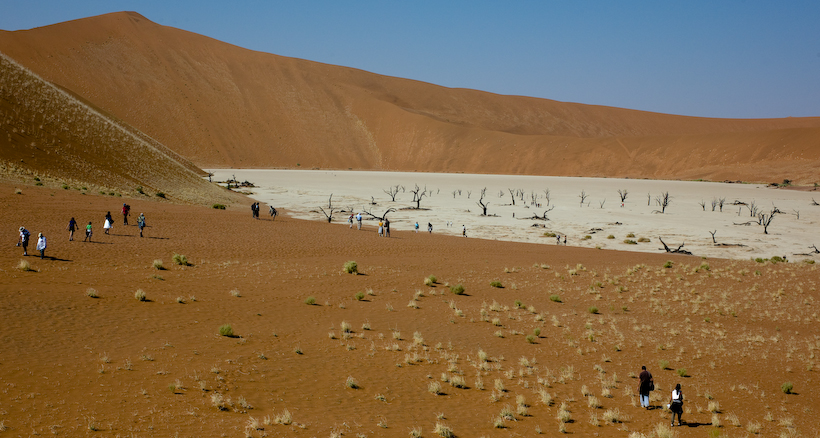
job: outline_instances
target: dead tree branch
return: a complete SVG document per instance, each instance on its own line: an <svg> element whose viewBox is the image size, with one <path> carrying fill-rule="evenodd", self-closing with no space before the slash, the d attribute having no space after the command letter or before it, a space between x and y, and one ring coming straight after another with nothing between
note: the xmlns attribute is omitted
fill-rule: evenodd
<svg viewBox="0 0 820 438"><path fill-rule="evenodd" d="M667 253L678 253L683 254L692 255L692 253L686 250L682 249L685 243L682 243L678 248L673 250L669 248L669 246L663 242L662 238L659 235L659 241L663 244L664 248Z"/></svg>

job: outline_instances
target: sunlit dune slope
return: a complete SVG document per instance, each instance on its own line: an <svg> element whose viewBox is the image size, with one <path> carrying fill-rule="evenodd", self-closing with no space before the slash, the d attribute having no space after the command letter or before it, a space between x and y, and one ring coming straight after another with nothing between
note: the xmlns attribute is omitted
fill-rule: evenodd
<svg viewBox="0 0 820 438"><path fill-rule="evenodd" d="M202 167L307 167L490 173L765 181L793 180L808 183L820 180L820 118L745 120L686 117L441 87L426 83L248 50L178 29L159 25L131 11L83 19L25 31L0 32L0 50L50 81L64 86L128 123Z"/></svg>
<svg viewBox="0 0 820 438"><path fill-rule="evenodd" d="M154 197L158 194L175 201L205 204L235 200L237 196L202 180L203 171L142 133L119 121L108 117L105 113L47 82L0 54L0 177L34 183L63 186L88 191ZM144 194L138 193L140 187Z"/></svg>

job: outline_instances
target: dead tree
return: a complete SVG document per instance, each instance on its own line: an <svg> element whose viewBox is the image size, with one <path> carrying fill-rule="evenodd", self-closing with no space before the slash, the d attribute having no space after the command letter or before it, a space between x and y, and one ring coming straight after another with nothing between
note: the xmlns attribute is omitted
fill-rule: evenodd
<svg viewBox="0 0 820 438"><path fill-rule="evenodd" d="M818 205L818 202L813 199L815 198L812 198L812 204L810 204L816 206L820 205L819 203Z"/></svg>
<svg viewBox="0 0 820 438"><path fill-rule="evenodd" d="M555 208L555 206L552 206L552 207L544 211L544 213L540 216L535 213L533 215L530 219L537 220L542 220L547 221L551 220L547 217L547 214Z"/></svg>
<svg viewBox="0 0 820 438"><path fill-rule="evenodd" d="M713 242L714 243L716 244L717 243L715 237L715 233L716 235L717 230L713 231L709 231L710 235L711 234Z"/></svg>
<svg viewBox="0 0 820 438"><path fill-rule="evenodd" d="M602 209L606 200L605 198L603 201L600 201L600 208Z"/></svg>
<svg viewBox="0 0 820 438"><path fill-rule="evenodd" d="M579 195L579 198L581 199L580 203L582 207L585 201L585 200L588 196L583 189Z"/></svg>
<svg viewBox="0 0 820 438"><path fill-rule="evenodd" d="M797 220L799 220L800 215L800 211L795 209L792 209L795 215Z"/></svg>
<svg viewBox="0 0 820 438"><path fill-rule="evenodd" d="M426 185L424 189L425 190L421 190L417 184L415 184L415 189L410 191L413 193L413 200L416 204L416 209L420 209L420 203L423 197L427 195L428 195ZM460 189L459 192L460 194Z"/></svg>
<svg viewBox="0 0 820 438"><path fill-rule="evenodd" d="M332 205L332 193L329 198L328 203L327 212L323 207L319 207L319 208L326 217L329 224L332 222L332 217L335 212L339 211L334 209Z"/></svg>
<svg viewBox="0 0 820 438"><path fill-rule="evenodd" d="M396 201L396 197L399 191L399 185L395 185L397 186L392 186L387 189L383 191L391 197L391 201L394 202Z"/></svg>
<svg viewBox="0 0 820 438"><path fill-rule="evenodd" d="M371 217L371 218L380 220L384 221L389 213L397 211L395 208L389 208L380 216L377 215L372 213L372 209L370 210L364 209L364 213Z"/></svg>
<svg viewBox="0 0 820 438"><path fill-rule="evenodd" d="M531 205L537 205L537 195L535 191L531 192Z"/></svg>
<svg viewBox="0 0 820 438"><path fill-rule="evenodd" d="M718 201L719 209L721 213L726 200L725 198L720 198Z"/></svg>
<svg viewBox="0 0 820 438"><path fill-rule="evenodd" d="M647 206L650 206L651 204L651 193L648 192L647 195Z"/></svg>
<svg viewBox="0 0 820 438"><path fill-rule="evenodd" d="M669 248L669 246L663 242L662 238L659 235L659 241L663 244L664 248L667 253L676 253L683 254L692 255L692 253L686 250L682 249L685 243L682 243L678 248L673 250Z"/></svg>
<svg viewBox="0 0 820 438"><path fill-rule="evenodd" d="M548 189L543 190L545 197L545 198L547 202L547 206L551 205L550 204L550 196L551 194L550 189L546 188Z"/></svg>
<svg viewBox="0 0 820 438"><path fill-rule="evenodd" d="M471 194L471 190L468 190L467 193L468 200L470 198Z"/></svg>
<svg viewBox="0 0 820 438"><path fill-rule="evenodd" d="M718 200L715 198L714 197L711 203L711 207L713 212L715 211L718 203Z"/></svg>
<svg viewBox="0 0 820 438"><path fill-rule="evenodd" d="M512 204L514 207L515 205L515 193L514 189L510 188L508 188L509 193L510 193Z"/></svg>
<svg viewBox="0 0 820 438"><path fill-rule="evenodd" d="M624 190L619 189L618 192L621 202L622 203L624 203L628 195L628 190L626 189L622 189Z"/></svg>
<svg viewBox="0 0 820 438"><path fill-rule="evenodd" d="M747 207L749 208L750 213L750 217L757 217L759 212L759 208L756 205L756 204L754 200L750 203L749 203Z"/></svg>
<svg viewBox="0 0 820 438"><path fill-rule="evenodd" d="M481 190L480 195L480 199L477 203L482 209L482 216L487 216L487 210L489 203L489 202L484 203L486 202L483 201L486 193L486 187Z"/></svg>
<svg viewBox="0 0 820 438"><path fill-rule="evenodd" d="M701 200L699 203L699 206L700 204L704 212L705 210L705 205L706 205L705 201ZM714 208L713 206L713 210L714 212Z"/></svg>
<svg viewBox="0 0 820 438"><path fill-rule="evenodd" d="M665 210L671 201L671 197L668 192L665 192L660 195L656 196L656 201L662 208L661 213L665 213Z"/></svg>
<svg viewBox="0 0 820 438"><path fill-rule="evenodd" d="M764 228L764 234L768 234L767 230L772 221L774 217L778 212L777 208L775 206L768 215L764 213L760 213L758 216L760 226L761 224Z"/></svg>
<svg viewBox="0 0 820 438"><path fill-rule="evenodd" d="M458 194L457 190L454 190L452 193L455 200L456 197L457 192Z"/></svg>

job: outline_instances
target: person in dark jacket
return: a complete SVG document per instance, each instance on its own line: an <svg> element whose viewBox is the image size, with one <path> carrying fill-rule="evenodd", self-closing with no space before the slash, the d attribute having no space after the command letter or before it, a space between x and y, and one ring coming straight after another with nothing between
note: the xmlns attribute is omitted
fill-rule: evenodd
<svg viewBox="0 0 820 438"><path fill-rule="evenodd" d="M640 397L641 407L648 409L650 408L649 403L649 395L652 389L654 389L654 381L652 375L647 370L645 366L642 366L642 371L639 376L640 382L639 389L639 393Z"/></svg>

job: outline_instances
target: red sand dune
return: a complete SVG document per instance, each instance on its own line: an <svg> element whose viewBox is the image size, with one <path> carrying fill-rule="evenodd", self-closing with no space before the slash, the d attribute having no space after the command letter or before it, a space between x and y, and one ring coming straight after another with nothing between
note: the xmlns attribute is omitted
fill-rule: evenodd
<svg viewBox="0 0 820 438"><path fill-rule="evenodd" d="M128 123L201 167L308 167L424 171L684 179L817 182L820 178L820 118L745 120L685 117L444 87L352 69L251 51L178 29L159 25L131 11L88 18L25 31L0 32L0 50L46 79L68 89Z"/></svg>

